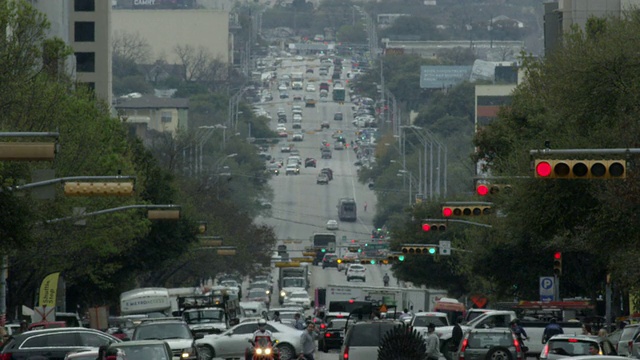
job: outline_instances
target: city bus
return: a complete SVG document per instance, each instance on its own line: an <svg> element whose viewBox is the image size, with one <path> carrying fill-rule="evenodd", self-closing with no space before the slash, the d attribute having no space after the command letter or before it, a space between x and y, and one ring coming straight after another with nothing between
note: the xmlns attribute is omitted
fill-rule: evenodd
<svg viewBox="0 0 640 360"><path fill-rule="evenodd" d="M339 220L344 221L348 221L355 222L357 219L357 206L355 200L352 198L343 198L339 200L337 207L338 211Z"/></svg>
<svg viewBox="0 0 640 360"><path fill-rule="evenodd" d="M316 253L313 263L315 265L321 263L325 253L331 253L335 252L336 248L336 235L333 233L314 233L311 237L311 242L314 249Z"/></svg>

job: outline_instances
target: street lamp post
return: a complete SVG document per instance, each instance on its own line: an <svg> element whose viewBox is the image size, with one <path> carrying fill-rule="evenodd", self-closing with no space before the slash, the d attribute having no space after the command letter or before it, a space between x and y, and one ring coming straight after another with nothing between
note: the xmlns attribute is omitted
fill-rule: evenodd
<svg viewBox="0 0 640 360"><path fill-rule="evenodd" d="M225 147L226 127L225 125L217 124L212 126L201 126L197 129L206 131L200 138L198 142L198 151L199 149L198 161L196 164L196 174L202 173L203 169L203 160L204 146L207 141L212 137L216 129L223 129L223 140L222 144L223 148Z"/></svg>
<svg viewBox="0 0 640 360"><path fill-rule="evenodd" d="M409 171L403 170L399 170L399 174L398 172L397 176L407 176L404 174L408 174L409 184L409 205L412 205L413 201L412 196L412 173Z"/></svg>

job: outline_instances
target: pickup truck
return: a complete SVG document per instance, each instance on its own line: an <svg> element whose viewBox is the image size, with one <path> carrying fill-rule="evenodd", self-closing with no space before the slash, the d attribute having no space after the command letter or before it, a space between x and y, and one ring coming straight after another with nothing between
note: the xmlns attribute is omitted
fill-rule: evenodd
<svg viewBox="0 0 640 360"><path fill-rule="evenodd" d="M465 324L461 326L464 333L474 329L497 328L508 328L511 321L517 318L515 311L499 310L486 312ZM520 319L520 324L527 333L529 339L524 342L529 349L526 355L538 357L543 348L542 337L544 329L548 323L543 321L529 321ZM436 332L440 339L441 351L448 360L452 360L452 353L449 349L452 334L453 326L437 327ZM580 334L582 330L582 324L579 322L558 322L562 327L565 334Z"/></svg>

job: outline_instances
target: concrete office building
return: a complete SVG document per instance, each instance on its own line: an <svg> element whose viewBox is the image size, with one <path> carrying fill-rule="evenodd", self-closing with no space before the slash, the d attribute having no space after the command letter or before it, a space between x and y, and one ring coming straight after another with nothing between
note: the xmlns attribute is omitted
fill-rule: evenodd
<svg viewBox="0 0 640 360"><path fill-rule="evenodd" d="M598 17L620 17L624 12L640 6L640 0L559 0L555 1L544 3L544 39L545 53L549 53L558 46L564 32L568 32L574 24L583 29L588 19L593 16Z"/></svg>
<svg viewBox="0 0 640 360"><path fill-rule="evenodd" d="M60 38L73 48L75 57L67 62L67 69L77 82L85 84L94 90L98 98L110 104L112 99L112 61L110 36L111 2L104 0L48 0L44 1L30 0L31 5L46 15L48 20L52 24L48 35Z"/></svg>
<svg viewBox="0 0 640 360"><path fill-rule="evenodd" d="M112 26L113 34L137 34L148 42L153 52L151 62L161 59L165 60L168 64L180 64L181 62L175 51L176 46L184 46L189 45L196 49L203 47L214 57L225 63L229 63L230 59L229 22L229 12L221 10L199 9L169 9L165 10L147 9L114 9L112 13Z"/></svg>

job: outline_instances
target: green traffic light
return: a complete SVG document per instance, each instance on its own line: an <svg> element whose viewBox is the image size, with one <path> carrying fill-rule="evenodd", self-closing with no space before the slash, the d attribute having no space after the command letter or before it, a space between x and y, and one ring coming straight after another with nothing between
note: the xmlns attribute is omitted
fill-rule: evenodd
<svg viewBox="0 0 640 360"><path fill-rule="evenodd" d="M405 259L404 255L400 255L398 258L399 261L404 261Z"/></svg>
<svg viewBox="0 0 640 360"><path fill-rule="evenodd" d="M373 266L374 264L375 266L376 262L375 260L371 260L370 262Z"/></svg>
<svg viewBox="0 0 640 360"><path fill-rule="evenodd" d="M435 254L436 250L435 248L429 248L428 250L429 254Z"/></svg>
<svg viewBox="0 0 640 360"><path fill-rule="evenodd" d="M362 249L358 249L358 253L362 252Z"/></svg>
<svg viewBox="0 0 640 360"><path fill-rule="evenodd" d="M321 252L324 253L326 252L326 249L322 248L324 249L321 249Z"/></svg>

